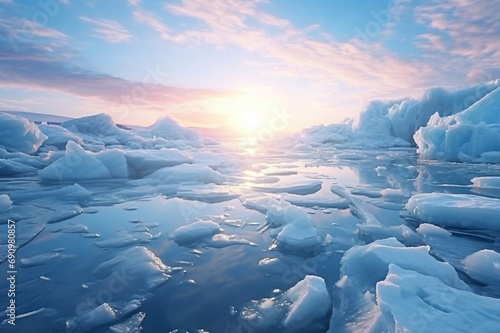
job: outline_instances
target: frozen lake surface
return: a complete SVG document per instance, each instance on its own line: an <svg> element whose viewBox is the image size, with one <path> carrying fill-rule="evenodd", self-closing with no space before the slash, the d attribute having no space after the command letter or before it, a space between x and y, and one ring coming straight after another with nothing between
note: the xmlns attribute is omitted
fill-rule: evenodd
<svg viewBox="0 0 500 333"><path fill-rule="evenodd" d="M363 331L380 327L390 308L395 319L404 322L406 314L397 312L398 305L411 307L414 300L395 296L389 287L397 285L409 295L422 295L426 289L416 289L420 273L437 285L433 290L452 289L476 308L498 306L500 294L498 254L500 250L498 220L500 189L482 184L495 184L491 177L500 177L500 166L496 165L420 161L413 148L365 151L325 149L286 153L279 150L263 151L230 146L245 164L240 170L215 174L198 166L185 174L172 168L132 179L69 180L64 182L40 182L38 176L2 177L0 192L8 194L14 203L2 213L2 224L9 218L17 223L18 258L16 327L2 323L1 332L141 332L148 333L171 332L322 332ZM500 329L498 310L492 310L482 329L488 332ZM471 313L469 308L459 308L444 313L447 322ZM430 312L424 318L429 325L442 317ZM438 308L439 295L430 295L426 300ZM480 250L494 250L484 263L482 253L471 256ZM444 193L448 196L420 197L419 193ZM4 279L0 284L2 297L8 289ZM198 157L214 160L207 150ZM462 210L471 199L473 211ZM369 297L378 299L377 306Z"/></svg>

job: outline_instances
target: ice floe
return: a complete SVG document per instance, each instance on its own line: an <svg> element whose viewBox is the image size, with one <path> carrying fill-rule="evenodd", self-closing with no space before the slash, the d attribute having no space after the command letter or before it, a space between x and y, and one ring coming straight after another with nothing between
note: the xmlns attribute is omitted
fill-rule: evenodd
<svg viewBox="0 0 500 333"><path fill-rule="evenodd" d="M429 222L440 226L464 229L479 229L500 231L500 223L497 222L500 215L500 199L488 198L474 195L462 194L426 193L421 193L411 197L406 206L410 217L417 219L424 222Z"/></svg>
<svg viewBox="0 0 500 333"><path fill-rule="evenodd" d="M273 184L267 185L255 185L251 188L256 191L271 193L287 193L301 195L305 195L312 194L317 192L321 189L322 185L322 181L318 180L300 180L296 181L281 181Z"/></svg>

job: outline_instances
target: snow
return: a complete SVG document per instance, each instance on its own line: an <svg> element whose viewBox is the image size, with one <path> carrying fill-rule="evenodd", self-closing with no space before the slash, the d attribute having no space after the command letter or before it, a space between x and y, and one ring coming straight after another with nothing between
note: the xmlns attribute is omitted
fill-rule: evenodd
<svg viewBox="0 0 500 333"><path fill-rule="evenodd" d="M227 177L205 165L197 164L184 164L172 167L162 168L145 177L146 180L153 180L162 183L170 184L189 183L221 184L227 179Z"/></svg>
<svg viewBox="0 0 500 333"><path fill-rule="evenodd" d="M47 138L38 128L35 124L24 118L11 114L0 112L0 147L4 148L9 151L20 152L31 154L35 153Z"/></svg>
<svg viewBox="0 0 500 333"><path fill-rule="evenodd" d="M496 163L500 163L500 89L496 89L468 108L454 115L446 117L442 117L438 114L433 115L426 126L417 131L414 137L419 148L419 152L422 158L461 162L475 162Z"/></svg>
<svg viewBox="0 0 500 333"><path fill-rule="evenodd" d="M463 260L464 268L465 273L475 280L484 284L489 285L500 286L500 253L490 250L485 249L474 253L468 256Z"/></svg>
<svg viewBox="0 0 500 333"><path fill-rule="evenodd" d="M179 227L173 232L172 237L174 241L181 245L189 244L198 243L209 237L222 232L219 224L212 221L200 220L184 226Z"/></svg>
<svg viewBox="0 0 500 333"><path fill-rule="evenodd" d="M396 265L391 264L386 279L378 283L376 289L376 297L381 316L385 317L385 322L390 324L385 331L408 332L482 332L492 333L498 332L498 322L500 322L500 300L478 295L468 291L458 290L447 285L435 277L421 274L414 271L402 269Z"/></svg>
<svg viewBox="0 0 500 333"><path fill-rule="evenodd" d="M426 222L432 223L444 227L453 227L463 229L479 229L500 231L500 224L498 218L500 215L500 199L488 198L474 195L464 194L422 193L411 197L406 206L410 217Z"/></svg>

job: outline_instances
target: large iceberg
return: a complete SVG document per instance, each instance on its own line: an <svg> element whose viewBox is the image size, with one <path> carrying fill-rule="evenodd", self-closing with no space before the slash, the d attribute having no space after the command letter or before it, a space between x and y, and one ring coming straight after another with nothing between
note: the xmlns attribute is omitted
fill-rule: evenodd
<svg viewBox="0 0 500 333"><path fill-rule="evenodd" d="M413 146L421 140L419 136L413 136L419 129L428 124L431 117L434 122L436 118L452 116L459 113L481 100L500 86L500 81L496 81L476 85L472 87L455 91L448 91L442 88L428 89L420 99L406 98L397 100L381 101L371 101L357 116L345 120L342 124L321 125L306 129L294 141L297 149L307 149L311 146L321 146L326 145L341 148L359 148L363 149L374 148L397 147ZM474 123L477 118L468 120ZM490 147L495 144L491 143ZM485 160L489 157L485 156Z"/></svg>
<svg viewBox="0 0 500 333"><path fill-rule="evenodd" d="M416 133L414 137L419 149L420 156L427 159L434 159L461 162L475 162L500 163L500 89L496 89L470 107L452 116L444 117L437 113L432 116L426 126L419 129Z"/></svg>
<svg viewBox="0 0 500 333"><path fill-rule="evenodd" d="M26 119L12 114L4 113L0 113L0 147L4 148L9 151L21 152L29 154L35 153L45 140L47 136L43 134L35 124Z"/></svg>

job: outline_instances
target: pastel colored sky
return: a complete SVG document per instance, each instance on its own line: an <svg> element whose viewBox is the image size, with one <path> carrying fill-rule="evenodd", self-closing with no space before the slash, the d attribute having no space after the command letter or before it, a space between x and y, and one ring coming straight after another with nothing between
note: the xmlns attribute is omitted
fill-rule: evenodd
<svg viewBox="0 0 500 333"><path fill-rule="evenodd" d="M170 115L186 126L241 126L253 122L263 124L276 112L286 112L291 120L287 130L294 131L317 124L338 122L360 110L368 100L420 95L425 89L435 86L457 88L500 76L500 1L464 0L431 0L423 1L401 0L179 0L165 1L143 0L51 0L29 1L0 0L0 109L33 111L75 117L106 112L119 123L147 125L162 115Z"/></svg>

